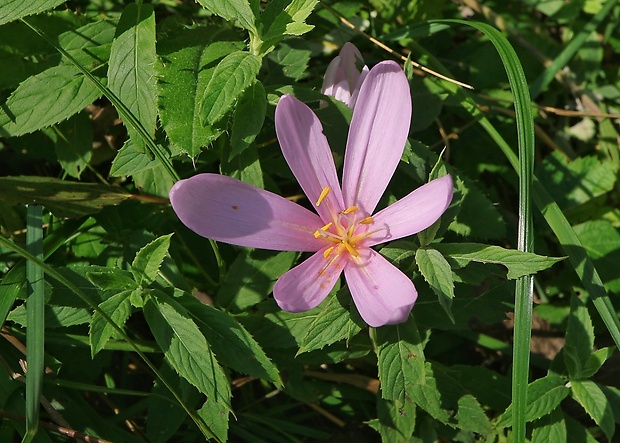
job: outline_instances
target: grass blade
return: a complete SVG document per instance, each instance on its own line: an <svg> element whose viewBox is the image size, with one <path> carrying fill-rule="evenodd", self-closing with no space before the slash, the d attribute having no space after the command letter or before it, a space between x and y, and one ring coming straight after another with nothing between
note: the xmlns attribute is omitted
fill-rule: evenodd
<svg viewBox="0 0 620 443"><path fill-rule="evenodd" d="M27 353L26 398L26 432L23 438L22 442L30 442L36 435L38 428L39 411L42 388L44 365L44 273L42 268L29 259L26 264L27 300L26 299L27 317L26 343ZM29 205L27 209L26 224L27 228L26 235L26 249L39 260L43 260L43 244L42 207L38 205Z"/></svg>

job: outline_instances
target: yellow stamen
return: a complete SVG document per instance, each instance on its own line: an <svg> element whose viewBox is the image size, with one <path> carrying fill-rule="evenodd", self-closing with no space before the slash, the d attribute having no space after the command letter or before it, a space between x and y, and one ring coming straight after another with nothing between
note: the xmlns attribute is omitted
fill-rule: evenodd
<svg viewBox="0 0 620 443"><path fill-rule="evenodd" d="M345 214L348 214L354 212L355 212L359 209L355 206L350 206L342 212Z"/></svg>
<svg viewBox="0 0 620 443"><path fill-rule="evenodd" d="M347 242L345 242L343 243L345 247L350 254L355 257L358 257L359 255L358 251L351 245Z"/></svg>
<svg viewBox="0 0 620 443"><path fill-rule="evenodd" d="M335 247L330 247L326 249L323 254L324 258L327 259L330 255L334 248Z"/></svg>
<svg viewBox="0 0 620 443"><path fill-rule="evenodd" d="M328 223L314 232L314 237L318 239L318 238L326 236L325 235L325 231L331 227L333 223L331 222L329 223Z"/></svg>
<svg viewBox="0 0 620 443"><path fill-rule="evenodd" d="M327 196L330 193L331 189L329 186L325 186L327 187L324 187L316 203L316 207L318 207Z"/></svg>
<svg viewBox="0 0 620 443"><path fill-rule="evenodd" d="M370 216L365 218L358 223L363 224L370 224L374 222L374 220L372 216Z"/></svg>

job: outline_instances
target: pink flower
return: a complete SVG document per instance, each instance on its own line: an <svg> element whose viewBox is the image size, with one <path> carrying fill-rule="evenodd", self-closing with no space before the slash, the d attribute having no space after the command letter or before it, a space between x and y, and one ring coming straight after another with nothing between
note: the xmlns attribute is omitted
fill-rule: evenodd
<svg viewBox="0 0 620 443"><path fill-rule="evenodd" d="M339 54L329 64L325 74L321 92L326 95L330 95L346 104L351 108L354 108L361 86L368 72L368 67L364 65L363 57L357 48L351 43L347 42L343 46Z"/></svg>
<svg viewBox="0 0 620 443"><path fill-rule="evenodd" d="M318 215L301 206L273 193L254 187L232 178L215 174L200 174L175 184L170 193L172 206L183 223L199 235L232 244L256 248L316 252L312 256L283 275L273 287L274 298L282 309L293 312L306 311L320 304L332 289L343 271L353 299L363 319L373 327L406 321L417 296L413 281L370 247L417 233L433 224L451 203L453 188L451 176L445 176L422 186L399 201L372 215L400 160L408 133L411 117L411 104L408 82L401 68L395 62L385 61L375 66L369 73L361 88L350 126L344 162L342 189L339 183L331 151L318 119L308 107L290 95L282 96L275 112L276 132L284 157Z"/></svg>

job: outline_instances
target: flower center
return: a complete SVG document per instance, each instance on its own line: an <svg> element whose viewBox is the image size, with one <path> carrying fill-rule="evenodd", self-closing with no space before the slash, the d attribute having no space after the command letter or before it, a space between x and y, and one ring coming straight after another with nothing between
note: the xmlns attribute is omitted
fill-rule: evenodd
<svg viewBox="0 0 620 443"><path fill-rule="evenodd" d="M328 223L314 232L314 238L322 238L333 245L324 251L324 255L325 259L335 259L342 253L346 251L354 258L359 256L358 248L361 242L370 235L368 227L373 223L373 218L369 216L361 218L357 206L350 206L346 209L338 212L331 210L332 217L332 221ZM317 207L326 199L330 191L330 187L325 187L321 193L316 203ZM331 209L334 207L327 202Z"/></svg>

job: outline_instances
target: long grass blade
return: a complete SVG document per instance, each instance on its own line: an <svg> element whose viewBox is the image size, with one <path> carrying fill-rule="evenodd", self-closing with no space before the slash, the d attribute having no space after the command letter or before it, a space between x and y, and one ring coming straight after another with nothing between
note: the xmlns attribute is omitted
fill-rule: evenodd
<svg viewBox="0 0 620 443"><path fill-rule="evenodd" d="M35 262L28 260L26 264L27 299L26 298L27 320L26 340L27 356L26 393L26 432L21 442L28 443L36 436L38 428L40 401L42 389L44 366L44 271ZM42 207L38 205L29 205L27 209L26 224L26 247L29 253L41 261L43 257Z"/></svg>

